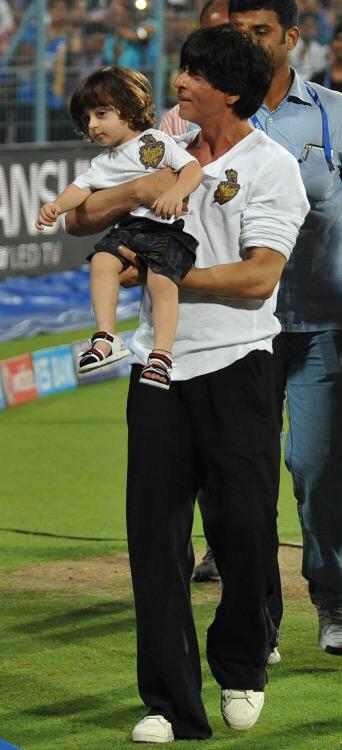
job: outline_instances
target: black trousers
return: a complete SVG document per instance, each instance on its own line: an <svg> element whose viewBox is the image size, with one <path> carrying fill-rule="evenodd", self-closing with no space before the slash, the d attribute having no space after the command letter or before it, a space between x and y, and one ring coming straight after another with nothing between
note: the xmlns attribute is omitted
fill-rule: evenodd
<svg viewBox="0 0 342 750"><path fill-rule="evenodd" d="M194 561L191 537L195 499L200 486L212 502L205 515L205 534L212 549L223 584L222 598L207 634L207 657L213 675L222 688L263 690L266 680L265 667L269 650L270 624L265 599L273 593L278 542L276 524L280 456L279 421L277 417L272 356L268 352L255 351L227 368L185 381L173 382L169 392L138 384L141 366L133 365L128 401L129 454L128 458L127 513L128 540L137 619L138 682L141 697L152 713L162 714L170 721L176 738L208 738L211 734L201 696L201 670L198 645L191 607L190 584Z"/></svg>

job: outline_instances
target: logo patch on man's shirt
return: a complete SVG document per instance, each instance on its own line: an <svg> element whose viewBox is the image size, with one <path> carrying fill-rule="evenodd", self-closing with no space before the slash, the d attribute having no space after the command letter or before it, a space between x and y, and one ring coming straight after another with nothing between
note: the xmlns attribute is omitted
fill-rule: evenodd
<svg viewBox="0 0 342 750"><path fill-rule="evenodd" d="M140 160L147 170L147 168L152 167L156 168L159 164L163 158L165 153L165 144L161 141L157 141L152 134L145 134L140 140L146 144L139 148Z"/></svg>
<svg viewBox="0 0 342 750"><path fill-rule="evenodd" d="M239 191L241 186L237 183L238 174L235 170L231 169L224 171L227 177L227 181L220 181L215 191L214 196L214 202L217 202L220 206L232 200L236 196Z"/></svg>

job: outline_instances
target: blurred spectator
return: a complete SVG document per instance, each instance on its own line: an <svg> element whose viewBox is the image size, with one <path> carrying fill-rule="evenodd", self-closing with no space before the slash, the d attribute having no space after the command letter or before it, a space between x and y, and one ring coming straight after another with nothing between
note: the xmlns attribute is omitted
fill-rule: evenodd
<svg viewBox="0 0 342 750"><path fill-rule="evenodd" d="M117 64L121 66L141 71L148 75L152 73L157 63L157 48L156 44L159 25L157 20L152 17L145 17L142 11L139 16L132 14L123 0L113 0L109 6L107 12L110 18L112 26L112 33L107 37L105 45L105 59L107 64Z"/></svg>
<svg viewBox="0 0 342 750"><path fill-rule="evenodd" d="M202 28L214 26L229 22L228 16L229 0L208 0L203 7L199 15L199 21ZM160 125L160 129L170 135L177 135L185 133L188 131L190 124L187 120L181 119L179 113L179 105L178 103L162 115L163 116Z"/></svg>
<svg viewBox="0 0 342 750"><path fill-rule="evenodd" d="M102 22L106 17L108 4L107 0L87 0L87 20L90 22Z"/></svg>
<svg viewBox="0 0 342 750"><path fill-rule="evenodd" d="M9 4L6 0L0 0L0 37L5 34L9 35L13 33L15 29L15 21L13 13Z"/></svg>
<svg viewBox="0 0 342 750"><path fill-rule="evenodd" d="M315 73L326 65L328 56L328 49L327 45L321 45L316 40L318 33L318 14L315 12L307 11L300 16L300 24L301 35L295 48L290 54L290 63L296 69L298 74L305 80L310 80Z"/></svg>
<svg viewBox="0 0 342 750"><path fill-rule="evenodd" d="M15 21L13 13L9 4L6 0L0 0L0 58L7 50L9 46L12 36L15 31Z"/></svg>
<svg viewBox="0 0 342 750"><path fill-rule="evenodd" d="M330 61L328 67L315 75L311 80L328 88L342 93L342 22L335 27L330 45Z"/></svg>
<svg viewBox="0 0 342 750"><path fill-rule="evenodd" d="M313 12L317 14L318 32L316 37L316 41L323 45L328 44L332 36L333 28L336 21L335 15L336 16L335 10L331 7L331 3L325 3L320 0L302 0L299 4L301 14L308 12Z"/></svg>
<svg viewBox="0 0 342 750"><path fill-rule="evenodd" d="M76 84L93 69L108 64L117 64L142 70L153 80L153 75L161 60L157 60L159 21L154 17L151 2L147 11L137 11L132 0L128 3L124 0L49 0L45 19L32 19L26 24L22 37L7 66L2 68L0 78L0 142L34 142L35 134L37 29L43 22L46 28L46 56L45 63L47 86L48 139L57 140L74 139L73 127L68 112L68 99ZM171 83L178 68L178 55L180 46L197 22L203 0L189 0L173 6L167 1L165 5L165 73L166 107L174 102L174 92ZM13 35L20 26L23 16L32 0L0 0L0 58L7 50Z"/></svg>
<svg viewBox="0 0 342 750"><path fill-rule="evenodd" d="M74 138L74 131L67 105L65 92L66 88L66 59L68 48L68 8L66 0L52 0L47 19L45 63L47 76L47 100L48 140L68 140ZM16 56L17 87L16 92L15 119L17 124L15 138L19 142L31 142L35 140L36 67L37 30L36 21L27 26Z"/></svg>
<svg viewBox="0 0 342 750"><path fill-rule="evenodd" d="M73 67L73 72L78 74L78 80L86 77L96 69L101 67L105 64L104 51L104 46L107 29L105 25L99 21L89 21L81 27L80 42L80 46ZM75 55L75 47L73 52Z"/></svg>

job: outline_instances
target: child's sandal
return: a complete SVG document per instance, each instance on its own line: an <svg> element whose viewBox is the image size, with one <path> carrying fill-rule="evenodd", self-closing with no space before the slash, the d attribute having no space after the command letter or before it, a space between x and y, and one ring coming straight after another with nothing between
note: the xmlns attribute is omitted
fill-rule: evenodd
<svg viewBox="0 0 342 750"><path fill-rule="evenodd" d="M111 334L107 332L99 331L94 334L91 338L91 342L92 346L84 352L80 353L79 373L84 373L102 367L119 360L129 355L130 353L120 336ZM98 342L108 343L111 349L107 356L94 345Z"/></svg>
<svg viewBox="0 0 342 750"><path fill-rule="evenodd" d="M172 367L172 361L170 357L165 354L152 351L148 357L147 365L143 369L140 376L139 382L144 384L163 389L168 390L170 389L171 381L170 375ZM157 375L163 380L150 377L152 375Z"/></svg>

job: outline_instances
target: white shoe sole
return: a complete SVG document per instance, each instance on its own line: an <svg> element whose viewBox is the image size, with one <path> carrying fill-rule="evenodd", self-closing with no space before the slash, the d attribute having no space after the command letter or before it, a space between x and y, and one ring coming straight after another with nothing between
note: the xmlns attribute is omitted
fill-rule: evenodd
<svg viewBox="0 0 342 750"><path fill-rule="evenodd" d="M168 738L164 738L156 737L156 736L152 734L145 735L142 737L136 736L135 737L134 732L132 736L133 742L148 743L158 743L160 744L174 741L174 737L169 736Z"/></svg>
<svg viewBox="0 0 342 750"><path fill-rule="evenodd" d="M89 364L78 368L78 374L82 374L108 365L112 363L120 360L130 355L130 351L128 349L124 349L119 352L109 356L102 360L98 362Z"/></svg>
<svg viewBox="0 0 342 750"><path fill-rule="evenodd" d="M142 376L139 380L139 383L166 390L170 390L170 385L161 382L156 379L152 378L142 378Z"/></svg>

